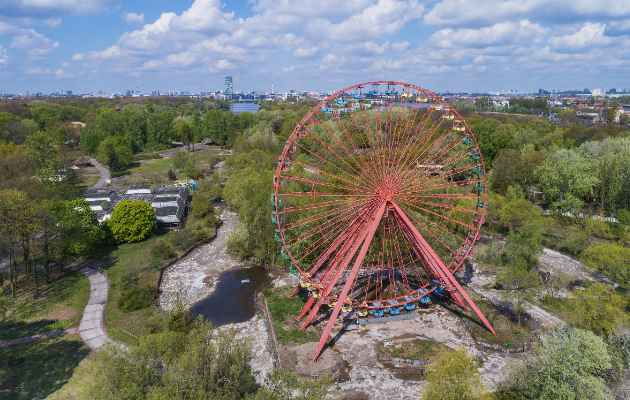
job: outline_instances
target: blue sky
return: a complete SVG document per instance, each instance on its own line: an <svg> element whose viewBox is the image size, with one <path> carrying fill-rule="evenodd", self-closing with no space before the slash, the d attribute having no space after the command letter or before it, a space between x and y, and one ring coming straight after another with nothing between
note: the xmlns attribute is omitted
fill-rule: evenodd
<svg viewBox="0 0 630 400"><path fill-rule="evenodd" d="M301 90L336 91L357 83L374 80L395 80L407 82L435 91L465 92L510 89L525 91L537 90L630 87L630 6L627 0L561 0L442 0L424 1L408 0L253 0L245 1L195 0L0 0L0 91L13 93L64 91L85 92L119 92L137 88L142 92L175 90L210 91L222 89L225 75L233 75L235 90L269 91L273 72L276 91Z"/></svg>

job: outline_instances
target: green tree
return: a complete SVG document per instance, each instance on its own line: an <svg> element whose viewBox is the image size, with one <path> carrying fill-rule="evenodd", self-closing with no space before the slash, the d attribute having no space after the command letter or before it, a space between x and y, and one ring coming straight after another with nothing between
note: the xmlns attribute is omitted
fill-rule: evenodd
<svg viewBox="0 0 630 400"><path fill-rule="evenodd" d="M505 204L499 211L500 219L511 231L520 229L522 225L528 222L532 222L538 224L542 223L542 214L540 208L531 204L530 202L524 199L515 199Z"/></svg>
<svg viewBox="0 0 630 400"><path fill-rule="evenodd" d="M0 232L7 240L9 252L9 269L11 292L12 297L16 298L17 280L17 253L20 246L24 244L24 240L30 238L37 228L37 217L36 213L37 209L35 202L25 193L16 189L0 190Z"/></svg>
<svg viewBox="0 0 630 400"><path fill-rule="evenodd" d="M248 362L251 358L250 347L246 341L235 337L235 330L215 332L209 323L197 322L196 327L187 333L171 332L164 332L147 335L137 346L129 348L110 343L101 348L90 368L94 377L88 396L93 399L240 399L254 393L258 386Z"/></svg>
<svg viewBox="0 0 630 400"><path fill-rule="evenodd" d="M171 111L166 111L164 112L154 113L149 115L147 122L147 133L148 141L151 141L161 148L170 148L175 135L173 122L175 117Z"/></svg>
<svg viewBox="0 0 630 400"><path fill-rule="evenodd" d="M528 302L531 302L539 291L541 287L539 280L539 276L537 272L529 269L525 260L521 259L514 259L502 273L498 275L496 279L498 284L504 287L500 295L511 304L514 312L517 316L518 325L521 326L521 315L527 308Z"/></svg>
<svg viewBox="0 0 630 400"><path fill-rule="evenodd" d="M482 380L481 375L474 359L465 349L452 350L442 346L436 355L430 359L429 364L426 370L427 381L427 385L423 393L423 399L428 400L438 399L447 400L458 400L479 399L486 398L485 387Z"/></svg>
<svg viewBox="0 0 630 400"><path fill-rule="evenodd" d="M81 134L80 141L82 149L88 154L95 155L100 144L108 136L105 132L95 129L84 129Z"/></svg>
<svg viewBox="0 0 630 400"><path fill-rule="evenodd" d="M524 170L520 155L516 150L510 149L505 149L500 151L497 157L492 164L492 172L491 179L492 185L499 193L504 194L509 186L514 186L520 184L524 181Z"/></svg>
<svg viewBox="0 0 630 400"><path fill-rule="evenodd" d="M579 328L587 329L598 335L607 338L619 327L627 325L628 321L628 315L624 312L628 304L626 299L615 292L615 289L611 286L595 283L585 290L573 291L573 297L567 307L568 317L572 325Z"/></svg>
<svg viewBox="0 0 630 400"><path fill-rule="evenodd" d="M186 120L182 119L177 119L174 127L176 133L177 139L181 142L188 148L189 144L194 142L194 129L192 123Z"/></svg>
<svg viewBox="0 0 630 400"><path fill-rule="evenodd" d="M607 346L601 338L590 332L571 328L560 328L547 333L537 349L536 353L528 358L524 364L513 364L506 380L500 384L494 396L500 400L532 399L549 400L565 399L570 400L586 399L601 400L610 398L604 377L607 371L611 366L611 358L607 350Z"/></svg>
<svg viewBox="0 0 630 400"><path fill-rule="evenodd" d="M187 152L182 149L178 149L173 151L171 159L172 164L174 169L180 172L184 170L188 161L190 157L190 156Z"/></svg>
<svg viewBox="0 0 630 400"><path fill-rule="evenodd" d="M102 141L98 147L98 153L97 157L99 161L107 165L111 171L116 171L123 170L133 163L133 153L131 149L131 145L127 139L120 136L116 137L108 136Z"/></svg>
<svg viewBox="0 0 630 400"><path fill-rule="evenodd" d="M593 175L593 164L588 160L573 150L568 150L562 149L549 155L543 163L537 170L537 175L544 193L544 198L552 202L552 206L566 211L572 210L574 212L582 206L584 197L591 196L593 191L593 187L598 184L599 179Z"/></svg>
<svg viewBox="0 0 630 400"><path fill-rule="evenodd" d="M25 150L26 155L33 161L36 167L36 176L40 178L48 184L52 182L52 178L56 176L61 164L57 156L58 146L53 136L48 131L38 131L29 136L26 143Z"/></svg>
<svg viewBox="0 0 630 400"><path fill-rule="evenodd" d="M582 253L581 258L585 264L601 272L608 277L616 282L630 286L630 248L624 247L615 243L601 243L597 242L592 244Z"/></svg>
<svg viewBox="0 0 630 400"><path fill-rule="evenodd" d="M149 236L157 227L155 212L148 201L135 201L127 199L117 203L115 208L108 223L114 238L119 243L130 243L143 240Z"/></svg>
<svg viewBox="0 0 630 400"><path fill-rule="evenodd" d="M510 232L506 238L506 242L503 249L502 258L503 262L507 265L524 263L525 269L530 270L539 263L539 257L543 252L541 226L537 221L528 221L519 228Z"/></svg>

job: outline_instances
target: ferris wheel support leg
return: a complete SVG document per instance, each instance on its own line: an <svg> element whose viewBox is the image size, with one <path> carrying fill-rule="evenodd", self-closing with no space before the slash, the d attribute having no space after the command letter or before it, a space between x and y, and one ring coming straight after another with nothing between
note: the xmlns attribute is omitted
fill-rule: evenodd
<svg viewBox="0 0 630 400"><path fill-rule="evenodd" d="M304 316L308 311L314 302L315 301L315 297L311 296L306 303L301 313L297 318L300 322Z"/></svg>
<svg viewBox="0 0 630 400"><path fill-rule="evenodd" d="M396 203L392 202L392 204L398 214L404 223L409 229L414 237L415 241L410 241L414 249L418 254L418 256L424 258L431 264L433 268L438 268L441 276L447 285L451 286L452 285L456 290L466 301L488 329L496 336L498 336L488 321L454 277L448 269L426 241L410 221L404 212ZM419 248L415 249L417 245Z"/></svg>
<svg viewBox="0 0 630 400"><path fill-rule="evenodd" d="M330 318L320 339L319 345L315 355L312 359L315 362L319 356L329 337L335 321L339 314L346 298L354 282L354 280L363 261L366 255L371 242L383 216L388 201L383 201L378 210L373 221L369 224L368 232L360 252L347 279Z"/></svg>

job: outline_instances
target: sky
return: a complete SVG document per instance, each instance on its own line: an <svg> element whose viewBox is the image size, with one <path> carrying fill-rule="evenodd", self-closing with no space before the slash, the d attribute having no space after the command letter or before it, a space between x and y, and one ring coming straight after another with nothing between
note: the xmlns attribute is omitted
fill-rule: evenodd
<svg viewBox="0 0 630 400"><path fill-rule="evenodd" d="M406 0L133 0L0 0L0 89L3 93L50 92L71 90L75 93L141 91L213 91L223 89L225 76L233 76L235 91L270 91L273 74L275 92L294 90L336 91L359 83L380 80L402 81L438 92L480 92L506 90L531 91L630 87L630 5L628 0Z"/></svg>

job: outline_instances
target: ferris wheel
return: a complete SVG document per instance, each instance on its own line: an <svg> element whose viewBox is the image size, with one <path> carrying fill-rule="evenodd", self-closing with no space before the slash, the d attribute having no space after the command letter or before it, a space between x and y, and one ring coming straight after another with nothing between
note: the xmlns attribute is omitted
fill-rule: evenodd
<svg viewBox="0 0 630 400"><path fill-rule="evenodd" d="M317 359L340 312L355 311L362 316L372 314L376 317L413 310L417 305L429 302L430 293L450 297L467 311L469 305L493 334L490 324L453 276L471 253L484 220L486 201L486 175L479 146L464 119L440 97L420 87L399 82L381 81L352 86L325 99L310 111L295 128L282 151L273 180L274 190L271 195L272 213L276 241L281 242L281 256L301 273L301 286L310 289L310 296L299 318L305 329L323 306L331 308L332 312L313 360Z"/></svg>

